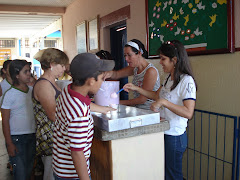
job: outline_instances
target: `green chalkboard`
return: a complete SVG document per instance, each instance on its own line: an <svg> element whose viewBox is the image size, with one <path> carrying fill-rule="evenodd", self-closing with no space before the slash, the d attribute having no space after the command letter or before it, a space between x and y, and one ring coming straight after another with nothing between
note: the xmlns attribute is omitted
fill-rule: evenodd
<svg viewBox="0 0 240 180"><path fill-rule="evenodd" d="M234 40L233 36L234 32L233 23L233 7L232 0L146 0L147 20L147 29L148 45L147 43L150 58L157 56L157 50L163 42L176 39L181 41L185 46L190 55L221 53L232 52L234 49Z"/></svg>

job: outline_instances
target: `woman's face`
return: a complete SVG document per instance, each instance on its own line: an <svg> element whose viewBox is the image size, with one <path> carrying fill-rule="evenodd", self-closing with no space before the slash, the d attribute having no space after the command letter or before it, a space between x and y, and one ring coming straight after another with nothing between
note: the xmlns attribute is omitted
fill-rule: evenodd
<svg viewBox="0 0 240 180"><path fill-rule="evenodd" d="M31 70L29 65L25 65L22 70L21 70L17 76L17 78L19 82L20 85L21 83L25 84L30 82L31 73L30 69Z"/></svg>
<svg viewBox="0 0 240 180"><path fill-rule="evenodd" d="M52 65L51 63L51 69L53 70L51 70L53 74L55 77L56 78L57 78L61 77L66 69L64 64L57 64L53 63Z"/></svg>
<svg viewBox="0 0 240 180"><path fill-rule="evenodd" d="M160 63L162 66L165 73L173 73L174 71L175 62L168 57L163 55L164 54L160 54Z"/></svg>
<svg viewBox="0 0 240 180"><path fill-rule="evenodd" d="M130 67L137 67L139 62L139 58L140 54L136 54L133 52L131 47L125 47L124 50L124 55L125 59Z"/></svg>

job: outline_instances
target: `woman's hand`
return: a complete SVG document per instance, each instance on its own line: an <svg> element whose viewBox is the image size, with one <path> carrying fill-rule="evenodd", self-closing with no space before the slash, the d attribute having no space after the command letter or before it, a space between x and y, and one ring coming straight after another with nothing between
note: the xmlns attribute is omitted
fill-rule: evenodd
<svg viewBox="0 0 240 180"><path fill-rule="evenodd" d="M13 143L8 143L7 145L7 149L9 156L13 157L14 156L16 155L16 151L17 153L18 151L16 147Z"/></svg>
<svg viewBox="0 0 240 180"><path fill-rule="evenodd" d="M105 72L104 73L104 80L108 79L112 77L114 72L112 71L107 71Z"/></svg>
<svg viewBox="0 0 240 180"><path fill-rule="evenodd" d="M131 83L128 83L123 86L124 91L129 92L131 90L135 91L139 88Z"/></svg>
<svg viewBox="0 0 240 180"><path fill-rule="evenodd" d="M165 106L164 105L164 102L168 100L162 99L158 99L156 102L152 103L150 109L155 112L159 112L161 107Z"/></svg>

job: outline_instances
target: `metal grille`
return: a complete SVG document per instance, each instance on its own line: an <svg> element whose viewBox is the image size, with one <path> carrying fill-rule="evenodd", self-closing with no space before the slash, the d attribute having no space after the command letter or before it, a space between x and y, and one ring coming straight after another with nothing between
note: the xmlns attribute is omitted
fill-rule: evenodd
<svg viewBox="0 0 240 180"><path fill-rule="evenodd" d="M15 46L15 40L0 40L0 48L14 48Z"/></svg>
<svg viewBox="0 0 240 180"><path fill-rule="evenodd" d="M44 40L44 47L47 47L52 48L57 46L57 41L55 40Z"/></svg>
<svg viewBox="0 0 240 180"><path fill-rule="evenodd" d="M235 116L233 116L222 114L199 110L195 110L193 119L189 121L187 133L188 133L188 146L183 158L183 174L186 179L201 180L224 180L235 179L236 163L236 145L238 140L238 136L237 134L238 130L237 126L238 122L238 118Z"/></svg>

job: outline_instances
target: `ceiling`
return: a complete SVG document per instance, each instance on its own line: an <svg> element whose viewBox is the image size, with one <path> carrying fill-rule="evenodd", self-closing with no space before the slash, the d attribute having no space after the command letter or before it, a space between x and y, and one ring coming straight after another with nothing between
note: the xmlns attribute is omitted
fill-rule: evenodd
<svg viewBox="0 0 240 180"><path fill-rule="evenodd" d="M65 8L75 0L0 0L0 38L13 38L30 37L36 34L52 23L61 18L62 14L65 12ZM45 7L38 7L43 6Z"/></svg>

